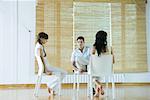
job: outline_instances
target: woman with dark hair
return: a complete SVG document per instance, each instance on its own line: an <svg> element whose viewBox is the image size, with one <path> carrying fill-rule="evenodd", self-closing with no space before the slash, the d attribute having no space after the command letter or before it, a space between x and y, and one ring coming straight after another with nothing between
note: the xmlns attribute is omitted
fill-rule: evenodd
<svg viewBox="0 0 150 100"><path fill-rule="evenodd" d="M94 45L93 46L93 52L92 52L94 55L96 50L98 55L98 56L102 54L100 53L106 53L108 51L107 44L107 33L104 31L98 31L95 38L96 38L95 41Z"/></svg>
<svg viewBox="0 0 150 100"><path fill-rule="evenodd" d="M52 76L54 77L47 83L48 91L48 92L52 94L55 92L58 87L59 78L61 78L61 80L63 79L67 72L63 70L56 67L54 67L49 64L46 56L47 56L44 48L44 44L46 43L48 39L48 35L46 33L42 32L41 31L38 35L37 42L35 48L35 56L38 63L39 71L38 70L38 75L39 75L44 72L45 73L49 75L53 73L55 74L56 73L58 74L59 73L61 77L56 76Z"/></svg>
<svg viewBox="0 0 150 100"><path fill-rule="evenodd" d="M104 31L102 30L97 32L95 37L96 39L95 38L95 43L93 44L92 53L93 55L97 53L98 56L103 55L107 55L112 54L113 56L113 64L114 62L114 57L112 47L110 48L110 52L108 47L107 44L107 33ZM94 78L94 82L96 85L96 90L95 88L96 93L95 91L95 96L99 96L99 92L101 95L104 95L104 91L102 86L99 80L99 78Z"/></svg>

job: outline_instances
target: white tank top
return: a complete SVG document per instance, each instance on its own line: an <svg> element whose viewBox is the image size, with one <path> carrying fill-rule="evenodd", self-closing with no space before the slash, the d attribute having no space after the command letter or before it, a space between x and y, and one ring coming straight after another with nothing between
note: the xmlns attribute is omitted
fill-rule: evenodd
<svg viewBox="0 0 150 100"><path fill-rule="evenodd" d="M42 51L43 58L45 54L44 52L44 48L41 44L37 42L35 48L35 56L40 56L38 53L38 49L41 49Z"/></svg>
<svg viewBox="0 0 150 100"><path fill-rule="evenodd" d="M47 70L48 66L49 68L49 64L46 56L45 55L44 48L41 44L37 42L35 48L35 56L36 58L40 57L40 53L39 55L38 50L41 49L42 50L43 60L43 61Z"/></svg>

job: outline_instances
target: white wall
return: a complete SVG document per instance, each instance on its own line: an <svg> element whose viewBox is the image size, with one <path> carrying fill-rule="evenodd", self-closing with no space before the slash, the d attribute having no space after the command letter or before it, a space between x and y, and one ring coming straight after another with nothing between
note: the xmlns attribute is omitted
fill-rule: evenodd
<svg viewBox="0 0 150 100"><path fill-rule="evenodd" d="M35 8L36 4L35 0L18 0L21 2L17 2L17 0L6 0L8 1L2 0L4 1L0 1L0 84L27 84L34 83L36 78L35 74L34 73L34 41L35 35L34 37L35 29L35 22L36 12ZM125 74L126 82L150 82L150 73L146 72L148 73L127 73ZM150 0L148 0L147 9L147 29L148 27L147 32L148 53L149 71L150 69ZM28 30L30 30L33 32L28 32Z"/></svg>
<svg viewBox="0 0 150 100"><path fill-rule="evenodd" d="M8 1L3 0L5 1L0 1L0 62L0 84L4 84L23 83L29 83L33 82L35 78L34 71L34 42L35 22L35 1L33 0L26 0L17 2L17 0L6 0ZM28 32L28 29L32 30L32 33Z"/></svg>
<svg viewBox="0 0 150 100"><path fill-rule="evenodd" d="M17 67L18 72L17 79L17 83L20 83L33 82L35 78L34 69L34 46L35 26L35 17L36 15L35 10L36 12L35 4L36 2L32 0L33 1L27 1L19 2L18 5L18 36L18 69ZM31 32L28 31L30 30Z"/></svg>
<svg viewBox="0 0 150 100"><path fill-rule="evenodd" d="M14 2L13 2L6 4L6 2L0 2L0 18L1 16L0 27L1 32L0 35L0 53L0 82L9 83L16 83L17 73L17 56L15 55L19 54L17 52L17 42L18 35L16 25L17 27L17 4Z"/></svg>

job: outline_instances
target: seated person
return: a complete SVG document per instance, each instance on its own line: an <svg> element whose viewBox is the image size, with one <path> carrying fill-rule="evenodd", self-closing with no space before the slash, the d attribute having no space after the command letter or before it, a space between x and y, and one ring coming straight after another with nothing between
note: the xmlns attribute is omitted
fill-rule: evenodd
<svg viewBox="0 0 150 100"><path fill-rule="evenodd" d="M95 42L92 49L92 53L93 55L97 54L98 56L103 55L107 55L112 54L113 56L113 64L114 62L114 57L113 52L111 47L109 52L109 49L107 45L107 33L104 31L98 31L95 38L96 38L95 41ZM104 91L100 82L100 77L94 77L93 75L93 79L96 86L95 90L96 92L94 96L104 95Z"/></svg>
<svg viewBox="0 0 150 100"><path fill-rule="evenodd" d="M44 72L45 73L47 74L58 73L62 75L60 77L56 76L52 76L52 79L49 80L49 82L47 82L48 92L51 94L56 94L53 92L57 92L58 88L58 84L59 86L58 81L59 83L58 79L60 78L61 80L61 82L67 73L65 70L55 67L49 64L46 53L44 46L47 42L48 38L48 34L43 32L40 32L38 35L38 37L35 48L35 56L38 63L39 70L38 75Z"/></svg>
<svg viewBox="0 0 150 100"><path fill-rule="evenodd" d="M79 36L77 39L77 46L78 46L72 53L71 58L71 62L73 66L73 70L76 74L77 73L87 72L87 66L89 62L90 52L90 48L86 46L83 45L85 44L84 37L83 36Z"/></svg>

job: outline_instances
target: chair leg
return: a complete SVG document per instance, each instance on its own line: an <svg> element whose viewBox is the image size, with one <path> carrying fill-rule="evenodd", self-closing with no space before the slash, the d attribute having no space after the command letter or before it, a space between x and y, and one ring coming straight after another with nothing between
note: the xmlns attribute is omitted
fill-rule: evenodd
<svg viewBox="0 0 150 100"><path fill-rule="evenodd" d="M37 77L37 81L35 86L34 95L35 96L37 97L38 95L39 90L41 82L42 76L43 75Z"/></svg>
<svg viewBox="0 0 150 100"><path fill-rule="evenodd" d="M57 83L58 81L57 85L58 83L58 95L61 96L61 77L62 77L60 72L55 72L55 74L58 78Z"/></svg>
<svg viewBox="0 0 150 100"><path fill-rule="evenodd" d="M76 84L76 74L74 73L73 77L74 75L73 80L73 89L75 92Z"/></svg>
<svg viewBox="0 0 150 100"><path fill-rule="evenodd" d="M59 86L58 95L61 96L61 80L59 76L58 82L59 80L58 84L59 82Z"/></svg>
<svg viewBox="0 0 150 100"><path fill-rule="evenodd" d="M108 96L108 79L106 79L106 96Z"/></svg>
<svg viewBox="0 0 150 100"><path fill-rule="evenodd" d="M93 94L92 81L92 76L90 74L90 96L91 100L93 99Z"/></svg>
<svg viewBox="0 0 150 100"><path fill-rule="evenodd" d="M79 91L79 74L75 75L77 76L77 91Z"/></svg>
<svg viewBox="0 0 150 100"><path fill-rule="evenodd" d="M87 96L90 96L90 75L87 75Z"/></svg>
<svg viewBox="0 0 150 100"><path fill-rule="evenodd" d="M114 77L112 77L112 96L113 100L115 99L115 88Z"/></svg>
<svg viewBox="0 0 150 100"><path fill-rule="evenodd" d="M122 82L125 82L125 74L122 74Z"/></svg>

